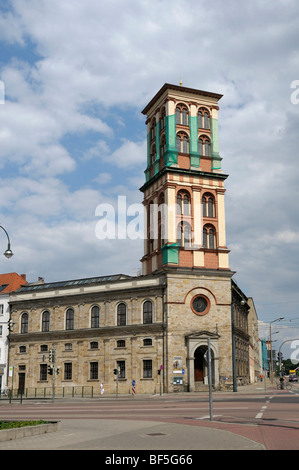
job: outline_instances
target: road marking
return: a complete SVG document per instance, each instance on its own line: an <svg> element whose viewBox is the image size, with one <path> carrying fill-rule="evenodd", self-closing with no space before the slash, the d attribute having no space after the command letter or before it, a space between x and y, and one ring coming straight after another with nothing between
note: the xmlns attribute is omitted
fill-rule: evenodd
<svg viewBox="0 0 299 470"><path fill-rule="evenodd" d="M255 419L259 419L262 418L263 414L263 412L259 412L255 417Z"/></svg>

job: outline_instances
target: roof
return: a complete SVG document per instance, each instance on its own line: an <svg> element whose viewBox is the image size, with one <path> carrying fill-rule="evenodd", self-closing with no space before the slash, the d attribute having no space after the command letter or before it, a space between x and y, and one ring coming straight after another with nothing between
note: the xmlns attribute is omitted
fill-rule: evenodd
<svg viewBox="0 0 299 470"><path fill-rule="evenodd" d="M166 83L163 86L152 99L144 109L141 114L147 114L148 111L158 98L168 89L182 92L182 91L187 93L199 95L217 99L218 100L219 100L224 96L221 94L219 94L211 92L189 88L178 85L174 85Z"/></svg>
<svg viewBox="0 0 299 470"><path fill-rule="evenodd" d="M23 273L23 275L19 275L16 273L7 273L5 274L0 274L0 295L10 293L18 289L22 286L26 284L27 284L26 277Z"/></svg>
<svg viewBox="0 0 299 470"><path fill-rule="evenodd" d="M120 274L115 275L111 275L88 278L71 280L46 283L42 282L32 283L28 283L19 288L17 292L26 292L40 290L51 289L63 287L69 287L80 286L90 284L106 283L108 282L131 278L131 276Z"/></svg>

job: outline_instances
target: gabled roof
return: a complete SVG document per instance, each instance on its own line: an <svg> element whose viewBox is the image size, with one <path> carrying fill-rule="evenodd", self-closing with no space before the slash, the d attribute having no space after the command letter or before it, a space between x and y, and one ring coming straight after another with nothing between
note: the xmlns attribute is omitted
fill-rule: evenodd
<svg viewBox="0 0 299 470"><path fill-rule="evenodd" d="M18 289L22 286L26 284L27 284L26 277L25 275L19 275L16 273L8 273L4 274L0 274L0 295L10 293Z"/></svg>

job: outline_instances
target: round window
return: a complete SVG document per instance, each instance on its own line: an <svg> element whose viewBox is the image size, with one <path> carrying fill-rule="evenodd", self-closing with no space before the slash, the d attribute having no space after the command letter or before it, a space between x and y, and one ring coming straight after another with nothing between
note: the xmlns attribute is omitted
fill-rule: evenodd
<svg viewBox="0 0 299 470"><path fill-rule="evenodd" d="M196 296L192 299L191 303L191 307L194 313L195 313L198 315L206 315L204 314L208 313L210 304L209 300L204 296L199 295L201 296Z"/></svg>

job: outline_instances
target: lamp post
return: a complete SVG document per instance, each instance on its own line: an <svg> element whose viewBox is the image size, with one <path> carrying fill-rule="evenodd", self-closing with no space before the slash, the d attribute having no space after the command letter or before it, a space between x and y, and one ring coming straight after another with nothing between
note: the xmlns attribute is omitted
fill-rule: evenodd
<svg viewBox="0 0 299 470"><path fill-rule="evenodd" d="M6 251L4 252L4 256L7 258L11 258L13 256L13 252L11 251L10 240L9 236L7 232L4 228L5 227L1 226L0 227L5 233L7 237L8 243L8 245Z"/></svg>
<svg viewBox="0 0 299 470"><path fill-rule="evenodd" d="M284 319L284 317L281 317L274 320L274 321L270 322L270 372L269 370L270 380L272 384L273 382L273 367L272 362L273 364L272 349L272 336L271 327L272 323L276 322L276 321L280 321Z"/></svg>

